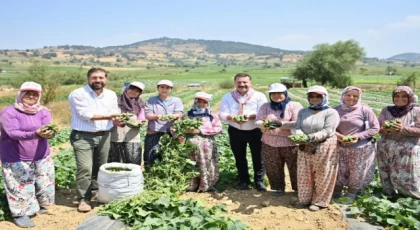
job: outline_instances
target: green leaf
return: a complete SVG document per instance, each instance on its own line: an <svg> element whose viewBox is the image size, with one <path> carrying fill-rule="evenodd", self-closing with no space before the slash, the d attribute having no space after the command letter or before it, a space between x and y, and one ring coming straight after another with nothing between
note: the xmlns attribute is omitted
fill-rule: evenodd
<svg viewBox="0 0 420 230"><path fill-rule="evenodd" d="M361 213L360 209L357 207L351 207L349 212L347 213L351 215L360 214Z"/></svg>
<svg viewBox="0 0 420 230"><path fill-rule="evenodd" d="M398 223L395 219L387 218L386 222L390 225L397 226L399 225L399 221Z"/></svg>
<svg viewBox="0 0 420 230"><path fill-rule="evenodd" d="M160 221L158 220L161 220L157 218L153 218L149 216L148 216L143 223L144 226L149 226L153 225L154 226L158 226Z"/></svg>
<svg viewBox="0 0 420 230"><path fill-rule="evenodd" d="M186 159L186 162L191 165L195 166L196 164L196 162L189 159Z"/></svg>
<svg viewBox="0 0 420 230"><path fill-rule="evenodd" d="M155 201L155 204L158 205L162 205L167 208L168 207L170 202L170 198L166 196L162 196L158 199L160 200Z"/></svg>

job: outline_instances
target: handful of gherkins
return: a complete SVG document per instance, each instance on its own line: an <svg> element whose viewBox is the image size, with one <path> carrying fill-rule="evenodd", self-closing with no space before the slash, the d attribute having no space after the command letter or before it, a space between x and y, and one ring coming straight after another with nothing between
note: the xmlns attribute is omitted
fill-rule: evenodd
<svg viewBox="0 0 420 230"><path fill-rule="evenodd" d="M236 122L244 122L248 120L248 119L247 115L236 115L238 116L234 116L232 119Z"/></svg>
<svg viewBox="0 0 420 230"><path fill-rule="evenodd" d="M401 121L398 119L394 119L396 120L392 120L386 121L384 122L385 126L386 129L390 129L392 128L394 124L401 124Z"/></svg>
<svg viewBox="0 0 420 230"><path fill-rule="evenodd" d="M128 121L133 114L129 113L123 113L119 115L115 118L122 121Z"/></svg>
<svg viewBox="0 0 420 230"><path fill-rule="evenodd" d="M355 141L355 137L354 137L350 135L346 136L344 136L342 140L344 141L342 142L349 143L354 142Z"/></svg>
<svg viewBox="0 0 420 230"><path fill-rule="evenodd" d="M291 135L287 137L292 141L296 143L307 143L309 140L307 136L308 135L302 134L298 134L300 135Z"/></svg>
<svg viewBox="0 0 420 230"><path fill-rule="evenodd" d="M175 120L175 116L173 115L161 115L160 117L159 115L159 120L166 121L170 121Z"/></svg>
<svg viewBox="0 0 420 230"><path fill-rule="evenodd" d="M54 123L49 123L51 124L48 124L42 127L41 130L43 132L50 131L54 131L52 132L56 133L60 130L58 130L58 125Z"/></svg>
<svg viewBox="0 0 420 230"><path fill-rule="evenodd" d="M282 123L279 121L268 120L264 120L263 123L264 128L271 130L272 129L278 128L282 126Z"/></svg>

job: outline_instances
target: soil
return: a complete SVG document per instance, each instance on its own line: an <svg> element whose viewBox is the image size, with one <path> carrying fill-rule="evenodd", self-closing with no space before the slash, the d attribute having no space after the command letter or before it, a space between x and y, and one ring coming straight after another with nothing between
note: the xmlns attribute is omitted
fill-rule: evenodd
<svg viewBox="0 0 420 230"><path fill-rule="evenodd" d="M32 218L37 226L29 229L40 230L61 230L74 229L86 219L91 215L98 211L98 207L95 207L92 212L86 213L81 213L77 212L77 205L76 192L74 189L56 190L56 205L48 207L48 211L44 214L38 215ZM19 230L23 228L17 227L14 223L7 221L2 221L0 224L0 230Z"/></svg>
<svg viewBox="0 0 420 230"><path fill-rule="evenodd" d="M347 223L343 220L339 211L335 206L330 205L330 207L317 212L312 212L307 209L295 209L293 206L297 199L296 193L292 192L288 183L288 187L284 196L280 197L274 197L270 191L264 192L259 192L253 189L242 191L237 191L232 189L219 193L185 193L181 198L194 198L202 201L208 207L225 203L228 216L241 220L249 224L252 229L259 230L296 229L308 230L313 229L347 229ZM90 213L79 213L76 209L77 205L75 189L68 190L58 190L56 196L56 205L49 208L46 214L36 216L33 219L37 226L30 229L39 230L61 230L74 229L90 216L98 211L99 207L95 207ZM0 223L0 229L5 230L19 230L12 222L4 221Z"/></svg>
<svg viewBox="0 0 420 230"><path fill-rule="evenodd" d="M233 189L218 193L186 193L181 196L185 199L192 198L200 200L208 207L221 204L225 204L228 212L227 215L245 222L249 224L251 228L256 230L299 229L305 230L314 229L330 229L334 230L347 229L347 224L342 218L340 212L335 206L331 205L327 208L317 212L312 212L307 209L297 209L292 206L297 200L297 194L292 191L290 184L289 177L286 169L286 192L284 196L278 197L273 196L270 191L264 192L259 192L253 189L242 191L237 191ZM36 227L30 229L39 230L61 230L74 229L90 216L96 213L99 208L95 201L91 203L95 206L90 213L81 213L77 212L77 202L75 189L62 189L56 191L56 205L49 207L47 213L33 217ZM14 223L7 221L2 221L0 224L0 230L16 230L20 229ZM62 149L69 148L71 144L67 143L57 147L51 147L51 155L55 155Z"/></svg>
<svg viewBox="0 0 420 230"><path fill-rule="evenodd" d="M207 205L210 206L221 204L225 204L228 212L228 216L241 220L249 224L252 229L257 230L297 229L332 229L336 230L341 229L347 229L347 223L343 221L340 213L338 209L331 205L330 207L317 212L312 212L307 209L297 209L292 206L297 201L297 197L296 193L289 191L282 197L273 196L271 191L261 192L253 189L251 190L241 191L229 190L222 193L188 193L183 195L183 198L195 198L200 200Z"/></svg>

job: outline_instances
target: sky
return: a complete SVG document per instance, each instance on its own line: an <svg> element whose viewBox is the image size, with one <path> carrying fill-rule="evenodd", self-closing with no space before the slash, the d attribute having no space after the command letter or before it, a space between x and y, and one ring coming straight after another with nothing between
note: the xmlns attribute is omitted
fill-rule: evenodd
<svg viewBox="0 0 420 230"><path fill-rule="evenodd" d="M244 42L289 50L311 50L315 44L332 43L342 40L355 39L365 50L368 57L387 58L394 55L407 52L420 53L420 0L414 0L315 0L299 0L289 1L273 0L243 1L231 0L162 0L158 1L128 0L111 1L107 0L74 0L68 1L46 0L0 0L0 49L29 49L60 45L88 45L99 47L129 44L149 39L164 37L187 39L200 39Z"/></svg>

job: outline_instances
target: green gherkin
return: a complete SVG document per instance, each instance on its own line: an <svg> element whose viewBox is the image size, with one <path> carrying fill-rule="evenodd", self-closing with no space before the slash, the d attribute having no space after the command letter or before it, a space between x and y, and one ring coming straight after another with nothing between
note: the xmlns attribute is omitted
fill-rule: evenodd
<svg viewBox="0 0 420 230"><path fill-rule="evenodd" d="M58 132L58 125L55 123L50 123L50 124L43 126L41 130L44 131L52 131L56 133Z"/></svg>
<svg viewBox="0 0 420 230"><path fill-rule="evenodd" d="M352 136L348 135L349 136L344 136L343 139L344 142L349 142L349 143L354 141L356 139Z"/></svg>
<svg viewBox="0 0 420 230"><path fill-rule="evenodd" d="M175 120L175 116L173 115L161 115L159 118L159 120L166 121L170 121Z"/></svg>
<svg viewBox="0 0 420 230"><path fill-rule="evenodd" d="M106 170L114 172L127 171L132 171L131 169L123 167L109 167L104 169L106 169Z"/></svg>
<svg viewBox="0 0 420 230"><path fill-rule="evenodd" d="M129 120L132 115L133 117L133 114L129 113L123 113L116 117L118 120L127 121Z"/></svg>
<svg viewBox="0 0 420 230"><path fill-rule="evenodd" d="M396 120L392 120L386 121L384 122L385 126L386 129L390 129L392 128L394 124L401 124L401 121L398 119L394 119Z"/></svg>
<svg viewBox="0 0 420 230"><path fill-rule="evenodd" d="M273 129L278 128L282 126L282 123L280 121L264 120L263 125L265 126L263 127L270 130Z"/></svg>
<svg viewBox="0 0 420 230"><path fill-rule="evenodd" d="M288 136L289 139L294 142L299 143L305 143L309 141L308 137L306 136L308 135L302 134L298 135L292 135Z"/></svg>
<svg viewBox="0 0 420 230"><path fill-rule="evenodd" d="M236 117L235 115L232 119L236 122L243 122L248 120L248 119L247 115L237 115Z"/></svg>

